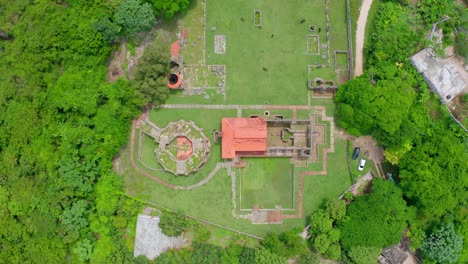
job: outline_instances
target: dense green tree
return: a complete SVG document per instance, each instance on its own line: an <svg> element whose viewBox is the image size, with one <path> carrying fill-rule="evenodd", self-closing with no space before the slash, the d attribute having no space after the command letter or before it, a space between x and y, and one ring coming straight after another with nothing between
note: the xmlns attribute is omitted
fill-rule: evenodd
<svg viewBox="0 0 468 264"><path fill-rule="evenodd" d="M104 39L110 43L115 43L118 39L120 34L121 28L117 23L113 23L110 19L110 18L106 17L101 19L97 21L94 25L97 31L98 31L103 35Z"/></svg>
<svg viewBox="0 0 468 264"><path fill-rule="evenodd" d="M135 75L134 84L135 88L143 97L146 104L150 103L154 105L162 104L168 98L170 91L167 85L167 80L165 77L169 72L169 56L167 51L161 46L153 46L146 49L141 61L140 59L138 70Z"/></svg>
<svg viewBox="0 0 468 264"><path fill-rule="evenodd" d="M346 217L340 225L341 235L341 244L346 250L350 250L352 247L359 246L381 248L398 243L410 217L406 203L402 197L402 190L391 181L384 181L376 179L373 183L372 189L372 193L357 198L348 207Z"/></svg>
<svg viewBox="0 0 468 264"><path fill-rule="evenodd" d="M220 257L221 263L232 264L238 264L239 262L239 256L241 253L243 248L241 245L235 244L233 244L228 247L224 249L221 253L221 259Z"/></svg>
<svg viewBox="0 0 468 264"><path fill-rule="evenodd" d="M211 244L194 242L192 245L193 248L191 262L194 263L220 263L220 256L222 248Z"/></svg>
<svg viewBox="0 0 468 264"><path fill-rule="evenodd" d="M172 17L177 13L183 11L187 9L191 2L191 0L149 0L152 4L156 11L165 18L168 19Z"/></svg>
<svg viewBox="0 0 468 264"><path fill-rule="evenodd" d="M402 168L400 175L402 188L406 191L406 196L410 198L413 203L417 205L419 211L426 217L440 217L446 213L452 211L464 201L465 197L463 194L465 189L468 185L468 165L466 162L468 155L466 148L463 144L464 139L453 135L452 133L444 133L445 128L442 126L435 126L431 129L433 134L424 136L421 142L417 145L401 159L400 165Z"/></svg>
<svg viewBox="0 0 468 264"><path fill-rule="evenodd" d="M353 245L348 252L348 256L353 264L373 264L377 263L378 256L380 255L381 249L376 247L354 246Z"/></svg>
<svg viewBox="0 0 468 264"><path fill-rule="evenodd" d="M89 260L91 256L92 252L92 245L91 241L87 239L83 239L83 240L77 242L75 247L72 249L73 253L77 255L81 261L85 262Z"/></svg>
<svg viewBox="0 0 468 264"><path fill-rule="evenodd" d="M256 250L253 248L243 246L242 249L241 253L239 255L239 264L248 264L255 263L256 257Z"/></svg>
<svg viewBox="0 0 468 264"><path fill-rule="evenodd" d="M463 247L463 239L461 235L456 232L453 223L449 223L437 229L432 233L429 236L423 243L422 251L425 257L438 263L456 263L458 260Z"/></svg>
<svg viewBox="0 0 468 264"><path fill-rule="evenodd" d="M325 204L325 211L329 214L330 218L334 220L335 221L339 221L343 219L346 214L346 203L344 200L338 199L339 200L335 199L331 200L328 200Z"/></svg>
<svg viewBox="0 0 468 264"><path fill-rule="evenodd" d="M415 93L408 83L395 75L400 73L392 73L387 80L378 80L374 86L368 76L361 76L348 82L339 89L336 95L335 99L339 104L337 111L339 125L351 131L358 131L358 134L372 134L380 141L386 145L398 145L403 138L400 133L403 123L408 122L411 106L415 97Z"/></svg>
<svg viewBox="0 0 468 264"><path fill-rule="evenodd" d="M114 15L114 22L122 28L123 32L127 35L131 35L138 32L146 31L152 28L155 24L156 20L154 15L150 4L140 2L140 0L127 0L119 6ZM114 31L113 28L110 32Z"/></svg>
<svg viewBox="0 0 468 264"><path fill-rule="evenodd" d="M192 251L186 248L184 248L180 250L175 251L177 250L172 249L163 253L154 260L154 264L172 264L187 263L191 263L191 261Z"/></svg>
<svg viewBox="0 0 468 264"><path fill-rule="evenodd" d="M65 226L66 232L63 236L65 243L70 243L76 241L79 237L79 232L84 231L88 224L88 222L86 218L88 213L88 204L85 200L80 200L76 202L70 207L64 210L60 219L61 224Z"/></svg>
<svg viewBox="0 0 468 264"><path fill-rule="evenodd" d="M326 233L322 233L313 238L313 248L317 250L319 253L324 254L326 253L329 248L331 244L331 242L327 234Z"/></svg>
<svg viewBox="0 0 468 264"><path fill-rule="evenodd" d="M296 228L284 232L279 235L279 239L283 242L286 249L284 257L288 258L291 257L295 257L301 255L307 254L308 250L305 241L299 234L302 230L298 228ZM271 252L276 254L278 254L275 252Z"/></svg>
<svg viewBox="0 0 468 264"><path fill-rule="evenodd" d="M394 65L398 62L409 66L408 58L421 48L421 36L424 32L419 32L419 26L417 20L412 20L411 8L402 8L399 4L389 1L379 5L376 17L372 26L369 42L365 47L366 57L366 65L369 69L370 74L377 74L387 66Z"/></svg>
<svg viewBox="0 0 468 264"><path fill-rule="evenodd" d="M341 255L341 247L338 243L334 243L329 246L325 253L325 257L326 255L329 259L333 259L337 260L340 259Z"/></svg>
<svg viewBox="0 0 468 264"><path fill-rule="evenodd" d="M264 248L277 255L282 256L287 258L307 254L308 250L305 242L303 238L297 234L301 231L298 229L291 229L280 234L272 233L268 233L264 240L260 243Z"/></svg>
<svg viewBox="0 0 468 264"><path fill-rule="evenodd" d="M133 257L123 240L135 226L135 216L140 208L140 204L122 195L121 178L111 172L112 161L122 145L128 140L131 119L139 112L144 103L132 86L122 79L110 85L106 80L106 64L112 47L103 31L98 32L97 22L111 17L121 1L52 1L7 1L0 1L0 28L11 37L8 41L0 41L0 139L0 225L9 228L0 228L0 262L11 263L60 263L67 261L74 263L84 262L97 263L128 263L133 261ZM116 27L107 29L112 35L116 33Z"/></svg>
<svg viewBox="0 0 468 264"><path fill-rule="evenodd" d="M316 235L329 232L332 229L333 225L333 221L330 217L329 214L322 209L319 209L311 215L310 222L310 229L309 229L311 234Z"/></svg>
<svg viewBox="0 0 468 264"><path fill-rule="evenodd" d="M425 23L429 24L437 22L441 20L446 16L454 12L454 0L426 0L424 1L419 1L417 6L418 8L418 12Z"/></svg>
<svg viewBox="0 0 468 264"><path fill-rule="evenodd" d="M184 231L186 231L189 226L188 219L182 214L184 213L178 212L173 213L171 212L164 212L161 216L159 225L163 233L169 236L177 236L181 235Z"/></svg>
<svg viewBox="0 0 468 264"><path fill-rule="evenodd" d="M195 241L202 243L206 242L210 239L211 235L211 233L205 225L201 224L197 227L196 226L195 237Z"/></svg>
<svg viewBox="0 0 468 264"><path fill-rule="evenodd" d="M310 254L301 256L298 260L298 264L319 264L320 262L320 255L316 254L318 253L309 252L309 253Z"/></svg>
<svg viewBox="0 0 468 264"><path fill-rule="evenodd" d="M280 241L278 234L271 232L269 232L261 242L261 245L265 248L271 252L275 252L275 254L284 255L285 255L286 248L285 247L282 241Z"/></svg>
<svg viewBox="0 0 468 264"><path fill-rule="evenodd" d="M339 259L341 255L341 247L339 244L341 233L337 226L346 215L346 204L344 200L326 200L324 203L324 208L318 210L311 215L310 220L310 224L311 244L314 250L331 259Z"/></svg>
<svg viewBox="0 0 468 264"><path fill-rule="evenodd" d="M280 264L287 263L285 258L282 257L272 253L270 253L270 251L261 248L256 251L255 258L255 263L258 264Z"/></svg>

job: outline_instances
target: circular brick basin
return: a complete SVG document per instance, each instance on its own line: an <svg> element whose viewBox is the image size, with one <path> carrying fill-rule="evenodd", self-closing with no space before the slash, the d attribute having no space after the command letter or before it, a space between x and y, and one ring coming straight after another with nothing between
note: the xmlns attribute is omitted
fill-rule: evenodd
<svg viewBox="0 0 468 264"><path fill-rule="evenodd" d="M179 136L176 138L177 146L177 150L178 148L177 155L177 160L186 160L192 155L193 151L193 146L191 140L185 136Z"/></svg>

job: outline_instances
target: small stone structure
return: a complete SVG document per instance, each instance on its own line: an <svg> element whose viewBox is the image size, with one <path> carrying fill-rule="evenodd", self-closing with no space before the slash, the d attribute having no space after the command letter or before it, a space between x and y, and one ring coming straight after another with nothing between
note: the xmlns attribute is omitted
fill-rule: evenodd
<svg viewBox="0 0 468 264"><path fill-rule="evenodd" d="M163 234L161 229L159 226L160 217L153 217L145 215L140 214L137 221L135 242L134 249L134 257L137 257L143 255L152 260L159 256L159 255L172 248L177 247L177 244L181 244L181 237L170 237Z"/></svg>
<svg viewBox="0 0 468 264"><path fill-rule="evenodd" d="M313 54L317 55L320 54L320 43L319 36L317 35L307 35L307 49L306 53L309 54Z"/></svg>
<svg viewBox="0 0 468 264"><path fill-rule="evenodd" d="M308 87L308 89L312 90L314 93L323 94L334 94L338 88L339 87L335 85L333 81L324 80L320 78L316 78L313 80L309 80Z"/></svg>
<svg viewBox="0 0 468 264"><path fill-rule="evenodd" d="M254 22L255 26L260 27L262 27L262 14L261 10L254 10L254 14L252 15L254 15L253 19L254 17Z"/></svg>
<svg viewBox="0 0 468 264"><path fill-rule="evenodd" d="M347 59L348 61L349 54L350 53L346 50L335 50L334 53L334 66L336 71L342 70L349 71L349 64L347 60L347 62L345 66L346 67L345 69L339 68L338 60L337 58L339 54L345 54Z"/></svg>
<svg viewBox="0 0 468 264"><path fill-rule="evenodd" d="M443 60L435 57L434 51L430 48L426 48L411 57L410 60L412 64L423 76L423 77L431 89L440 96L441 101L448 103L459 94L467 87L468 73L447 60Z"/></svg>
<svg viewBox="0 0 468 264"><path fill-rule="evenodd" d="M224 35L215 35L214 38L214 50L215 54L225 54L226 50L226 36Z"/></svg>

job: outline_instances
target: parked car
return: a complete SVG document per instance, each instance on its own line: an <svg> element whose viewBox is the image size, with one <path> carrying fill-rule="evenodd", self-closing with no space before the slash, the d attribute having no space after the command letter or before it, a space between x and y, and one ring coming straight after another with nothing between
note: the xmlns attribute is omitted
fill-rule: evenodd
<svg viewBox="0 0 468 264"><path fill-rule="evenodd" d="M352 155L352 159L355 160L358 158L360 152L360 148L359 147L355 147Z"/></svg>
<svg viewBox="0 0 468 264"><path fill-rule="evenodd" d="M365 159L360 159L359 165L358 168L359 171L363 171L366 161Z"/></svg>

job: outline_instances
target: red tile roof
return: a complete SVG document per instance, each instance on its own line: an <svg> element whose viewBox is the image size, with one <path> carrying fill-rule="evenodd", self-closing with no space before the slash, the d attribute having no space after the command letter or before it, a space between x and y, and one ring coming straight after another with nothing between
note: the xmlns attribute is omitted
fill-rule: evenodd
<svg viewBox="0 0 468 264"><path fill-rule="evenodd" d="M237 152L252 152L252 155L267 152L267 123L266 119L256 118L222 118L222 158L227 159L234 158Z"/></svg>

